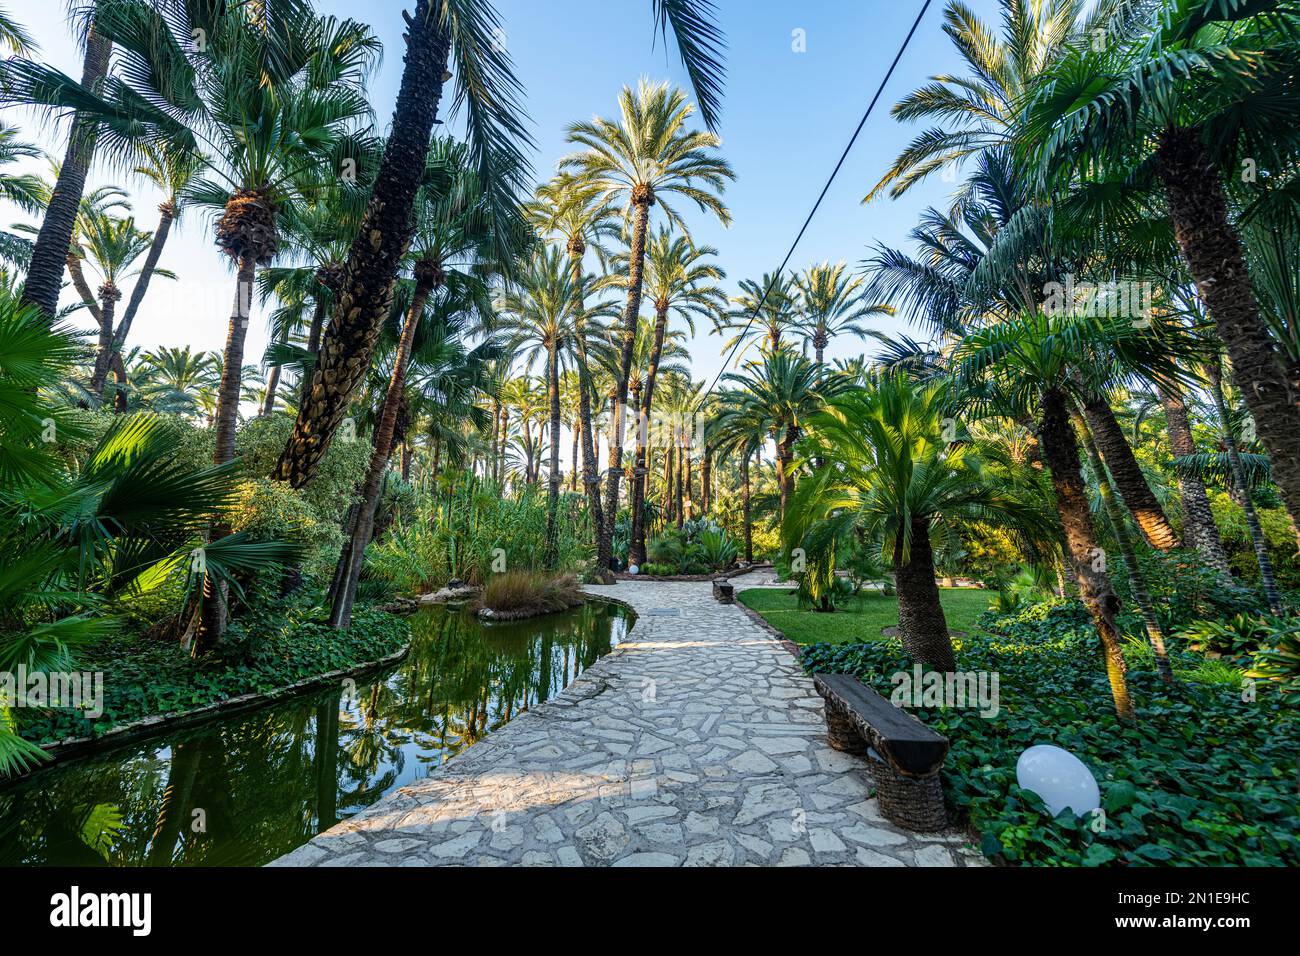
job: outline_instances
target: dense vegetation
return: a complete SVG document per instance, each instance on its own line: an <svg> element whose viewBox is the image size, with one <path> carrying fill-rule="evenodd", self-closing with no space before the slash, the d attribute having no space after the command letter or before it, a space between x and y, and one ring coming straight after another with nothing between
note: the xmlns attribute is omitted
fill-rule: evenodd
<svg viewBox="0 0 1300 956"><path fill-rule="evenodd" d="M760 277L727 277L722 251L691 238L700 221L732 222L725 192L736 176L719 136L724 41L708 0L651 0L657 33L675 38L692 90L646 79L609 94L610 114L570 124L556 174L535 182L521 89L489 0L416 0L406 22L399 94L386 130L367 90L381 50L368 24L319 14L307 0L230 3L99 0L84 4L81 80L43 63L19 23L0 10L0 107L68 119L67 154L50 179L11 167L38 154L19 126L0 126L0 199L40 220L0 239L0 670L95 668L120 676L108 722L286 682L390 648L400 629L374 607L460 579L516 606L621 572L704 575L769 558L797 587L789 613L796 641L873 639L808 650L810 666L845 668L877 683L905 658L937 669L1002 669L1005 717L924 713L956 742L948 794L988 836L991 856L1039 862L1294 862L1295 803L1280 770L1300 688L1300 276L1298 196L1300 13L1290 0L1000 0L996 27L953 0L943 18L961 68L904 96L894 118L928 124L871 188L866 201L900 196L939 172L954 188L918 218L908 249L885 246ZM174 223L204 218L235 295L221 352L149 346L131 332L142 301L185 271L166 256ZM1046 821L1005 774L1019 748L1048 737L1074 748L1104 773L1112 828L1093 837L1069 821ZM41 741L86 728L60 709L0 701L0 775L35 766ZM714 386L694 378L686 331L719 341L728 364ZM978 621L939 581L961 575L985 585L994 612ZM163 196L152 230L138 224L130 187L146 182ZM271 329L264 355L245 354L253 315ZM879 609L888 608L899 642L873 640ZM919 336L887 335L875 326L891 315ZM118 181L87 187L92 168Z"/></svg>

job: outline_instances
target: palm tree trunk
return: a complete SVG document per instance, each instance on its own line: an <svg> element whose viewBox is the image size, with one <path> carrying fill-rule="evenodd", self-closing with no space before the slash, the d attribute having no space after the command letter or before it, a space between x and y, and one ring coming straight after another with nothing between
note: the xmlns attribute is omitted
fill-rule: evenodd
<svg viewBox="0 0 1300 956"><path fill-rule="evenodd" d="M340 559L344 569L340 579L342 583L331 610L330 626L342 629L350 626L350 618L363 561L364 550L372 535L375 513L392 448L399 407L402 403L407 367L415 334L430 293L435 286L432 269L422 271L417 268L417 284L399 343L375 434L372 453L366 478L363 484L360 504L350 541L345 544Z"/></svg>
<svg viewBox="0 0 1300 956"><path fill-rule="evenodd" d="M216 438L214 460L215 464L223 464L234 458L235 440L241 391L244 347L248 326L256 264L251 256L245 255L239 259L235 302L229 322L215 421Z"/></svg>
<svg viewBox="0 0 1300 956"><path fill-rule="evenodd" d="M654 200L648 189L639 194L634 189L633 202L635 208L628 264L628 285L623 334L613 416L613 429L609 443L608 470L604 516L606 531L611 540L619 502L619 483L622 467L624 416L642 294L645 247L650 205Z"/></svg>
<svg viewBox="0 0 1300 956"><path fill-rule="evenodd" d="M748 564L753 564L752 529L749 466L749 449L743 449L740 467L742 486L742 515L744 535L745 559Z"/></svg>
<svg viewBox="0 0 1300 956"><path fill-rule="evenodd" d="M703 450L701 462L700 475L701 507L701 513L707 515L711 505L712 454L712 449L706 445Z"/></svg>
<svg viewBox="0 0 1300 956"><path fill-rule="evenodd" d="M96 355L92 375L91 390L98 403L102 405L104 389L107 377L113 366L113 333L116 304L121 294L108 282L100 287L99 331Z"/></svg>
<svg viewBox="0 0 1300 956"><path fill-rule="evenodd" d="M899 604L899 635L904 648L913 659L945 672L956 670L955 655L940 598L933 562L933 554L928 532L929 520L925 518L913 518L910 523L911 537L910 551L903 560L902 540L896 541L893 561Z"/></svg>
<svg viewBox="0 0 1300 956"><path fill-rule="evenodd" d="M1221 375L1218 360L1214 358L1205 368L1220 425L1233 483L1240 494L1240 503L1244 511L1247 525L1260 570L1262 588L1271 611L1275 614L1281 614L1283 610L1267 545L1244 473L1223 392Z"/></svg>
<svg viewBox="0 0 1300 956"><path fill-rule="evenodd" d="M1273 338L1261 317L1237 231L1230 219L1222 182L1202 142L1200 129L1170 128L1163 133L1157 153L1157 171L1164 185L1176 238L1219 337L1227 348L1234 376L1272 463L1273 475L1294 524L1300 527L1300 397L1292 387Z"/></svg>
<svg viewBox="0 0 1300 956"><path fill-rule="evenodd" d="M440 13L442 6L426 0L417 0L413 15L404 15L407 24L405 65L385 151L363 222L349 253L340 290L335 300L334 319L325 330L319 355L293 431L272 476L298 489L310 481L345 413L352 396L370 366L373 349L384 320L389 313L396 276L413 234L411 211L423 177L430 137L437 115L450 48L449 26Z"/></svg>
<svg viewBox="0 0 1300 956"><path fill-rule="evenodd" d="M128 375L120 352L114 351L113 356L113 371L117 385L114 406L115 414L124 414L128 409Z"/></svg>
<svg viewBox="0 0 1300 956"><path fill-rule="evenodd" d="M549 433L550 437L550 455L548 481L546 539L543 561L546 568L553 569L557 561L557 526L559 493L561 481L560 466L560 437L561 409L559 379L559 343L553 340L548 349L548 392L550 411Z"/></svg>
<svg viewBox="0 0 1300 956"><path fill-rule="evenodd" d="M278 365L272 365L269 372L264 400L261 411L261 416L266 416L271 414L274 408L276 393L281 372L281 367Z"/></svg>
<svg viewBox="0 0 1300 956"><path fill-rule="evenodd" d="M1103 398L1094 396L1085 403L1084 412L1089 427L1096 440L1101 456L1114 478L1116 487L1147 541L1158 550L1167 551L1179 546L1178 536L1151 489L1122 430L1108 402Z"/></svg>
<svg viewBox="0 0 1300 956"><path fill-rule="evenodd" d="M1122 509L1116 498L1107 469L1102 460L1094 438L1082 416L1074 414L1075 427L1084 444L1090 465L1097 480L1099 493L1119 548L1134 600L1143 619L1149 642L1154 652L1158 675L1167 683L1174 683L1174 677L1165 646L1165 634L1156 614L1151 596L1137 561Z"/></svg>
<svg viewBox="0 0 1300 956"><path fill-rule="evenodd" d="M1178 477L1186 536L1208 565L1217 571L1227 580L1231 581L1231 573L1204 484L1198 476L1180 473ZM1167 422L1171 451L1177 457L1191 456L1197 453L1183 396L1177 383L1166 387L1160 387L1159 391Z"/></svg>
<svg viewBox="0 0 1300 956"><path fill-rule="evenodd" d="M144 298L168 238L175 215L176 204L174 199L169 198L158 206L160 217L148 252L133 289L121 322L115 332L113 345L116 352L122 352L137 312Z"/></svg>
<svg viewBox="0 0 1300 956"><path fill-rule="evenodd" d="M34 245L22 293L22 302L38 306L52 325L56 317L63 273L88 172L95 148L96 130L92 122L78 114L73 121L64 158ZM96 89L107 74L113 42L95 29L92 21L86 42L81 85L88 89Z"/></svg>
<svg viewBox="0 0 1300 956"><path fill-rule="evenodd" d="M673 496L672 496L675 450L670 441L664 448L664 473L663 477L664 483L662 521L665 524L673 519Z"/></svg>
<svg viewBox="0 0 1300 956"><path fill-rule="evenodd" d="M578 489L579 459L579 451L581 436L581 423L579 419L572 423L571 466L569 489L571 493L576 493Z"/></svg>
<svg viewBox="0 0 1300 956"><path fill-rule="evenodd" d="M650 416L652 412L655 386L667 326L668 308L666 303L656 303L656 319L641 408L638 415L637 453L634 475L634 501L643 503L648 479L647 449L650 433ZM645 562L645 530L642 510L634 503L632 531L633 548L639 564Z"/></svg>
<svg viewBox="0 0 1300 956"><path fill-rule="evenodd" d="M679 441L676 451L676 473L674 510L676 527L680 529L683 525L684 519L683 481L686 466L684 444Z"/></svg>
<svg viewBox="0 0 1300 956"><path fill-rule="evenodd" d="M779 491L781 520L784 521L788 501L793 488L794 479L793 458L793 449L798 433L795 426L789 424L786 428L784 436L777 446L777 474Z"/></svg>
<svg viewBox="0 0 1300 956"><path fill-rule="evenodd" d="M1092 522L1084 484L1081 477L1078 445L1070 425L1066 395L1058 389L1048 388L1042 393L1042 418L1039 435L1045 461L1049 469L1055 495L1057 511L1065 533L1067 547L1082 599L1089 611L1102 642L1105 665L1117 714L1121 720L1134 720L1135 714L1128 688L1120 635L1116 620L1120 603L1099 560L1102 555Z"/></svg>

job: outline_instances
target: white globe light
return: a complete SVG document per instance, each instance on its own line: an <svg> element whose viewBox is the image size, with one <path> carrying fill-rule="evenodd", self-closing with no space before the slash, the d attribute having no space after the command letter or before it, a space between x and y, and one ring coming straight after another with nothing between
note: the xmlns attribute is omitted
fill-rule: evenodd
<svg viewBox="0 0 1300 956"><path fill-rule="evenodd" d="M628 569L629 574L636 576L639 572L639 568L636 564L631 564Z"/></svg>
<svg viewBox="0 0 1300 956"><path fill-rule="evenodd" d="M1043 800L1051 814L1055 816L1068 807L1077 817L1089 813L1100 806L1100 794L1096 779L1087 766L1072 753L1054 745L1033 745L1020 755L1016 765L1017 781L1020 787L1034 792Z"/></svg>

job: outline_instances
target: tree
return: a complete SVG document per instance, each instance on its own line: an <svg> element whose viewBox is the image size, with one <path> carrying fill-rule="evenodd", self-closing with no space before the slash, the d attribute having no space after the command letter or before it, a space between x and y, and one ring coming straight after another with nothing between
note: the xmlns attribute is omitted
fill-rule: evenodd
<svg viewBox="0 0 1300 956"><path fill-rule="evenodd" d="M98 123L79 111L73 114L65 155L49 198L39 232L31 253L23 293L23 302L37 305L52 325L56 319L63 272L96 143ZM83 11L86 15L77 18L78 34L84 53L80 87L93 91L105 82L113 44L100 25L100 12L115 0L99 0ZM35 102L35 98L25 95L28 77L40 76L41 66L20 56L4 60L0 70L0 104ZM22 33L11 27L4 31L6 41L21 53L28 46Z"/></svg>
<svg viewBox="0 0 1300 956"><path fill-rule="evenodd" d="M936 581L933 543L939 536L956 536L964 522L983 522L1015 528L1031 547L1054 536L1041 508L1018 486L986 468L969 436L947 437L954 410L947 388L918 384L899 372L878 375L868 386L849 388L827 399L823 409L807 417L807 436L800 442L798 454L801 463L823 462L794 491L782 521L782 544L787 554L803 546L810 566L819 559L833 573L836 546L845 547L855 537L866 547L879 549L882 560L893 568L898 589L900 639L912 658L947 672L956 669L955 657ZM823 595L823 610L830 610L828 597Z"/></svg>
<svg viewBox="0 0 1300 956"><path fill-rule="evenodd" d="M1300 122L1300 102L1294 94L1295 64L1300 58L1300 13L1282 0L1178 2L1167 0L1154 4L1121 4L1105 23L1107 43L1077 43L1038 80L1022 126L1024 149L1034 155L1048 184L1057 186L1078 176L1088 181L1125 179L1133 189L1162 189L1181 254L1231 360L1232 370L1272 461L1274 476L1293 519L1300 517L1300 400L1259 306L1224 182L1250 169L1286 171L1292 163Z"/></svg>
<svg viewBox="0 0 1300 956"><path fill-rule="evenodd" d="M824 351L835 336L848 334L864 337L867 333L860 321L873 316L894 315L894 309L887 305L870 304L865 301L862 290L864 278L846 276L846 263L841 261L831 265L828 261L813 266L793 279L798 292L799 313L796 325L812 346L816 364L824 365Z"/></svg>
<svg viewBox="0 0 1300 956"><path fill-rule="evenodd" d="M651 205L659 204L670 225L689 236L684 223L666 200L676 194L692 200L703 211L711 212L726 226L731 216L719 197L734 174L728 163L715 153L721 141L712 133L688 129L686 125L694 112L683 91L643 80L635 91L625 86L619 97L620 115L618 121L600 118L570 126L567 139L585 149L561 159L561 168L571 170L599 189L605 199L626 198L625 222L629 236L627 291L620 362L612 420L604 519L611 532L617 508L623 449L628 382L644 281L644 264Z"/></svg>
<svg viewBox="0 0 1300 956"><path fill-rule="evenodd" d="M670 320L674 316L684 319L694 335L694 318L712 319L725 311L726 297L717 283L725 279L725 271L708 259L719 254L712 246L695 246L685 235L673 235L665 225L647 243L644 289L655 310L654 334L645 377L644 389L639 398L635 465L631 500L632 520L631 559L640 564L645 563L645 531L643 509L648 473L647 450L651 435L658 431L652 420L655 386ZM610 284L626 288L629 275L627 254L614 257L615 271L610 275Z"/></svg>
<svg viewBox="0 0 1300 956"><path fill-rule="evenodd" d="M597 442L593 426L592 398L594 385L586 331L582 316L585 309L583 294L585 272L584 257L590 247L603 260L607 255L601 242L617 234L616 220L618 208L605 197L600 187L569 174L562 173L538 187L534 201L526 207L526 213L541 235L555 235L563 239L570 263L571 281L577 293L574 300L574 338L579 387L580 438L583 455L583 482L595 538L596 565L606 575L612 563L612 529L604 521L600 490Z"/></svg>
<svg viewBox="0 0 1300 956"><path fill-rule="evenodd" d="M760 341L762 350L775 351L783 345L783 333L796 324L796 287L792 277L769 273L764 275L760 281L745 279L738 284L742 294L732 299L735 308L728 313L715 316L713 331L718 334L733 330L737 333L723 344L723 354L756 340Z"/></svg>
<svg viewBox="0 0 1300 956"><path fill-rule="evenodd" d="M824 377L819 366L788 347L763 352L760 361L748 363L743 373L727 373L722 380L726 387L719 397L719 425L724 432L736 432L743 428L760 430L754 437L761 442L763 434L772 438L776 446L776 463L781 517L785 515L795 479L795 444L804 429L807 418L821 409L824 400L834 395L844 387L844 381L837 377Z"/></svg>

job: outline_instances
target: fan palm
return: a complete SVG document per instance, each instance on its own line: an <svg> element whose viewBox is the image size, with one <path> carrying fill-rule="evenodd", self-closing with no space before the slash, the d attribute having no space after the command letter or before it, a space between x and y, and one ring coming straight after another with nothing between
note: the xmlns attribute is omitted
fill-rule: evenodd
<svg viewBox="0 0 1300 956"><path fill-rule="evenodd" d="M694 112L682 90L642 80L635 91L626 86L619 95L619 120L598 119L572 125L568 131L568 140L584 149L561 159L561 168L571 170L598 187L606 198L626 198L625 221L629 237L627 292L619 372L617 377L604 516L610 530L617 510L629 376L643 287L645 254L651 207L658 203L668 221L684 235L690 235L678 214L666 201L671 195L687 198L728 226L732 218L720 196L734 174L729 164L716 153L721 141L712 133L689 129L687 124Z"/></svg>

